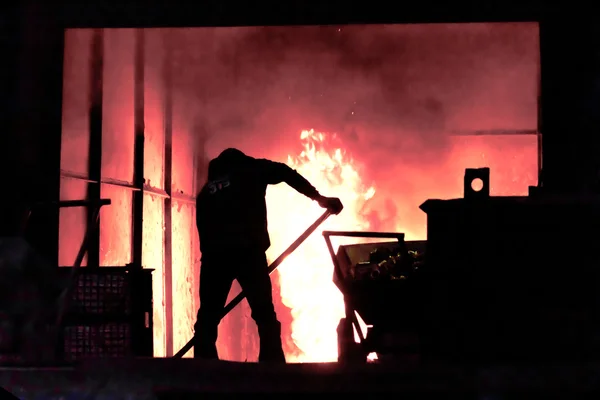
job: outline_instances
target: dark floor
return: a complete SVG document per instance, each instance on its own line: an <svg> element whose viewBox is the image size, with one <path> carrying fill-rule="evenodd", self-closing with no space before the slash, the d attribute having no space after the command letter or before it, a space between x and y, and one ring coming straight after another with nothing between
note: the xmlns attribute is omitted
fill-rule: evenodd
<svg viewBox="0 0 600 400"><path fill-rule="evenodd" d="M194 394L215 392L226 393L259 392L282 393L286 392L307 393L381 393L414 394L446 396L453 393L458 398L496 399L515 394L530 395L538 393L546 397L573 398L574 394L600 390L600 364L527 366L465 367L437 364L408 363L353 366L342 366L334 363L320 364L297 364L277 366L227 362L205 362L188 359L144 359L124 360L87 361L73 366L41 368L0 368L0 385L20 398L61 398L162 399L187 397Z"/></svg>

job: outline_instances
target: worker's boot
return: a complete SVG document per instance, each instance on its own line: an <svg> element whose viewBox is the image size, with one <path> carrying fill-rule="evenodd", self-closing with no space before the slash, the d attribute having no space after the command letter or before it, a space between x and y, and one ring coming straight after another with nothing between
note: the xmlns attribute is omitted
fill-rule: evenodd
<svg viewBox="0 0 600 400"><path fill-rule="evenodd" d="M258 329L260 340L260 349L258 361L261 362L286 364L286 362L283 350L281 336L281 325L277 320L275 322L267 325L259 326Z"/></svg>
<svg viewBox="0 0 600 400"><path fill-rule="evenodd" d="M198 334L192 339L194 346L194 350L193 354L195 359L218 359L218 355L216 343L216 340L212 341L210 337L207 338L208 335L201 333L199 336Z"/></svg>
<svg viewBox="0 0 600 400"><path fill-rule="evenodd" d="M194 359L218 359L218 355L216 345L208 345L204 344L200 346L198 342L194 347Z"/></svg>

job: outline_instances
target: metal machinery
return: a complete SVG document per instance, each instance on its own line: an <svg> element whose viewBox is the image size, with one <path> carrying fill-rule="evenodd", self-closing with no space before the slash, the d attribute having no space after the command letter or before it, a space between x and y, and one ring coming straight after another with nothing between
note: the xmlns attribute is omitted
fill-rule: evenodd
<svg viewBox="0 0 600 400"><path fill-rule="evenodd" d="M405 242L402 233L344 232L323 232L335 267L334 281L345 297L346 315L340 322L338 329L340 361L365 361L368 353L403 355L418 353L421 359L493 363L537 360L554 361L593 359L600 355L600 297L597 289L600 283L600 253L596 249L600 236L600 196L589 196L577 198L549 194L531 186L529 196L513 197L494 197L489 194L489 168L466 169L464 198L447 200L428 200L420 208L427 213L427 242ZM331 236L377 239L392 238L397 241L340 246L335 255L331 242ZM369 326L366 335L361 332L356 314ZM481 179L479 191L472 188L472 181ZM426 265L422 264L422 253L426 253ZM355 343L354 328L360 339Z"/></svg>
<svg viewBox="0 0 600 400"><path fill-rule="evenodd" d="M90 232L97 227L100 208L111 204L110 200L102 199L98 202L81 200L35 205L26 213L21 232L26 231L31 213L42 208L91 207L94 223L87 230L73 266L57 268L46 263L22 237L0 237L0 281L2 289L0 295L0 365L15 363L47 363L59 361L73 361L87 358L124 357L138 356L151 357L153 353L152 312L152 270L131 265L114 267L81 266L87 251ZM27 297L27 302L19 300Z"/></svg>
<svg viewBox="0 0 600 400"><path fill-rule="evenodd" d="M334 282L344 295L346 316L340 320L338 327L338 356L340 362L365 362L369 353L375 352L379 355L388 354L414 354L418 352L417 327L414 299L418 291L420 269L423 265L424 242L405 242L403 233L357 232L338 232L327 231L323 232L334 266ZM369 243L342 245L335 254L330 238L335 236L369 239ZM357 313L368 327L365 335L358 321ZM360 340L356 343L354 335L355 330ZM381 239L375 243L372 239Z"/></svg>
<svg viewBox="0 0 600 400"><path fill-rule="evenodd" d="M600 234L600 199L597 195L565 196L544 192L543 188L531 187L529 196L513 197L489 196L489 169L466 169L464 199L428 200L420 208L427 213L427 273L421 286L420 305L422 314L420 330L421 355L428 358L483 362L548 361L570 361L596 358L600 352L600 297L597 289L600 282L600 254L596 249ZM483 180L483 188L477 193L470 184L476 179Z"/></svg>

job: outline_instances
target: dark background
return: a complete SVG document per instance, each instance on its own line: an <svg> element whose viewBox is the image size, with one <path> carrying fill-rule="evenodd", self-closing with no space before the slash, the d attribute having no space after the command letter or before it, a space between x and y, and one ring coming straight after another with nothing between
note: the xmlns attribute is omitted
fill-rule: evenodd
<svg viewBox="0 0 600 400"><path fill-rule="evenodd" d="M352 3L331 1L325 4L292 2L280 3L269 2L243 3L220 1L203 2L202 7L186 2L123 3L99 2L68 2L46 3L37 0L4 5L1 20L2 85L1 90L1 146L3 211L0 219L3 232L15 231L19 205L26 200L58 200L59 180L63 29L67 27L204 26L311 24L434 22L540 21L541 73L542 78L540 120L543 136L544 182L547 187L557 191L580 192L595 187L598 174L598 84L600 67L597 24L586 16L594 14L587 9L542 6L540 2L520 2L516 5L503 2L414 2L403 7L395 4L378 2ZM55 260L57 245L57 214L46 222L38 240L43 252Z"/></svg>

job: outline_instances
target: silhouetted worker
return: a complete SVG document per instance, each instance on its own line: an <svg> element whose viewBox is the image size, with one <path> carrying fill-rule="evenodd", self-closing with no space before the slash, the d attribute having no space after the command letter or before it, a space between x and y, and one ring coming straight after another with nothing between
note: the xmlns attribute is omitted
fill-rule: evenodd
<svg viewBox="0 0 600 400"><path fill-rule="evenodd" d="M314 200L335 214L340 213L343 207L340 199L324 197L301 175L285 164L264 159L255 159L236 149L225 149L217 158L210 161L208 171L208 180L197 197L197 221L202 257L200 277L200 307L195 325L194 356L200 358L218 358L216 343L221 314L224 308L232 283L235 278L245 293L258 329L260 340L259 361L285 362L281 338L281 326L276 315L272 299L272 289L265 252L270 246L267 224L267 212L265 198L267 185L284 182L302 194Z"/></svg>

